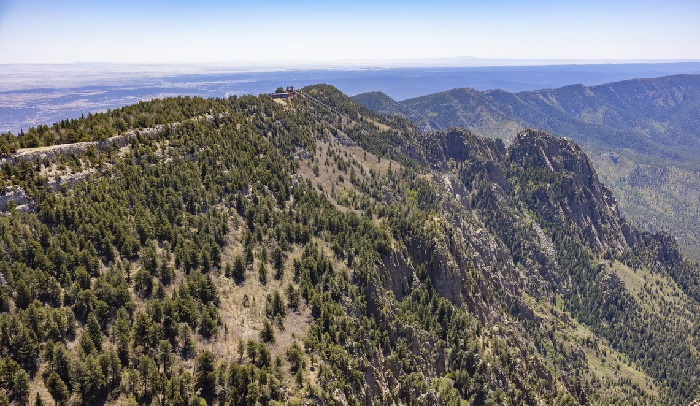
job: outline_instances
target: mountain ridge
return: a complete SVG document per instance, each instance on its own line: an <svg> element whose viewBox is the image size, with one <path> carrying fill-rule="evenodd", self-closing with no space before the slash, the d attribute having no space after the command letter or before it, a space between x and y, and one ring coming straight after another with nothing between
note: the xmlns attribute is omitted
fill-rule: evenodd
<svg viewBox="0 0 700 406"><path fill-rule="evenodd" d="M0 177L32 202L22 211L10 203L0 218L0 300L1 362L0 396L19 404L30 395L82 404L162 403L167 404L326 404L687 404L699 396L700 344L692 329L700 316L700 268L681 255L674 240L663 233L641 232L625 220L583 149L571 140L532 130L520 132L510 144L460 129L423 133L407 119L377 115L328 85L302 88L297 98L280 102L265 96L219 99L163 99L27 133L29 142L47 144L79 134L95 140L126 122L135 135L103 148L58 148L62 153L4 162ZM154 133L140 130L167 123ZM76 173L85 177L63 182Z"/></svg>
<svg viewBox="0 0 700 406"><path fill-rule="evenodd" d="M402 101L395 105L385 98L368 94L355 96L357 101L368 105L379 112L391 114L400 113L414 121L424 130L438 130L455 126L467 128L481 135L511 139L518 132L526 128L537 128L561 136L571 137L585 148L608 185L612 188L626 215L643 228L650 230L670 229L688 253L700 260L700 234L696 231L700 223L697 211L700 164L700 122L696 113L700 107L700 75L675 75L659 78L630 80L595 86L572 85L561 88L513 93L498 90L478 91L471 89L459 89Z"/></svg>
<svg viewBox="0 0 700 406"><path fill-rule="evenodd" d="M612 128L623 133L617 135L624 135L625 130L629 130L628 120L634 122L635 117L625 117L624 112L629 106L620 106L612 111L607 111L607 116L597 117L593 114L600 108L604 107L609 109L610 99L615 97L618 105L622 100L635 107L644 107L646 112L652 112L654 118L667 118L674 111L666 111L660 107L673 107L684 98L681 86L688 86L695 90L700 84L700 75L676 75L655 79L636 79L595 86L571 85L555 89L547 89L512 93L500 90L479 91L472 89L455 89L431 95L396 102L405 109L409 109L421 119L423 128L427 130L444 129L459 121L458 116L449 110L445 111L446 118L431 118L428 109L431 105L431 99L442 96L459 100L468 105L481 106L494 108L492 114L500 114L504 117L513 117L519 120L523 126L537 128L547 119L564 120L560 113L570 112L579 119L578 127L572 130L566 122L557 124L561 129L557 128L555 132L561 135L572 134L584 141L590 141L583 137L597 138L589 134L591 130L580 124L598 125L625 122ZM484 128L478 125L479 112L474 112L468 123L475 123L471 129L479 133L484 133ZM655 96L653 102L659 104L658 109L648 105L642 95L636 93L647 93ZM519 105L539 108L534 111L517 111ZM696 103L700 100L695 93L689 96L691 102ZM645 123L644 131L650 132L655 130ZM658 94L665 90L664 100L658 100ZM353 96L361 101L369 94ZM630 95L640 98L640 102L635 104ZM663 87L670 85L675 87L669 92ZM616 90L629 97L617 97ZM609 100L596 101L597 95ZM591 100L599 104L592 105L584 103ZM597 135L601 137L611 133L608 129L604 134ZM650 84L654 89L645 88Z"/></svg>

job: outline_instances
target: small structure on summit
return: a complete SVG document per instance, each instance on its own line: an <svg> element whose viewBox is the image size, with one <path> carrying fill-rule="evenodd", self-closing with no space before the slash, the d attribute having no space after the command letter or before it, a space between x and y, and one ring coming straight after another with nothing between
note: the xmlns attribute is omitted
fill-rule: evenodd
<svg viewBox="0 0 700 406"><path fill-rule="evenodd" d="M281 87L278 87L274 93L269 94L270 97L274 99L290 99L296 96L297 93L295 91L293 86L289 86L285 89Z"/></svg>

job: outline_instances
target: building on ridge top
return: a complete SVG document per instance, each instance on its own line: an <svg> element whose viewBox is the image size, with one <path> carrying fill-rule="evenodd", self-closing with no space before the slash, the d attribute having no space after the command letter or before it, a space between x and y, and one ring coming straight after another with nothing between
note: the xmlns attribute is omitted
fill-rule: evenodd
<svg viewBox="0 0 700 406"><path fill-rule="evenodd" d="M290 99L295 97L297 93L296 92L293 86L287 86L286 91L284 88L280 87L273 93L269 94L270 97L274 99Z"/></svg>

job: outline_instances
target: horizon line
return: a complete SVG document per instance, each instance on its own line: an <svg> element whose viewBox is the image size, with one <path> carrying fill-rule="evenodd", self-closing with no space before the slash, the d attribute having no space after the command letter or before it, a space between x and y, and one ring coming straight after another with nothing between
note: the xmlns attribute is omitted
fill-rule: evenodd
<svg viewBox="0 0 700 406"><path fill-rule="evenodd" d="M391 60L363 59L332 61L271 60L246 61L207 61L203 62L189 61L165 62L135 62L87 61L57 62L38 62L26 63L16 62L4 63L0 62L0 66L87 66L91 65L116 66L122 66L195 67L224 67L244 69L277 69L281 68L294 69L332 69L336 68L371 69L396 68L400 67L443 68L499 67L536 66L597 65L654 64L700 63L700 59L516 59L494 58L456 57L439 58L397 59Z"/></svg>

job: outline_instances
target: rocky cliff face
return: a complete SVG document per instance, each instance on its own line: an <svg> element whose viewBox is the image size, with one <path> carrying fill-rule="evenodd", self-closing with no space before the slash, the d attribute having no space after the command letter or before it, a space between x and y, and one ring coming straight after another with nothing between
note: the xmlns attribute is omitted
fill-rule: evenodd
<svg viewBox="0 0 700 406"><path fill-rule="evenodd" d="M610 250L618 253L635 244L638 239L638 232L621 216L613 195L600 181L589 159L580 147L569 139L554 137L544 132L529 130L520 133L507 149L502 141L478 137L465 130L453 129L443 133L438 133L427 137L420 143L426 159L434 169L449 172L451 164L459 181L459 185L449 185L448 190L471 208L486 207L493 212L503 212L505 223L523 221L534 222L523 209L529 209L542 221L566 224L578 230L583 239L591 249L601 253ZM542 252L551 252L550 243L540 238ZM542 230L535 220L534 232L539 235ZM454 179L453 175L447 174L445 179ZM526 208L518 205L526 201ZM507 213L507 206L515 206Z"/></svg>
<svg viewBox="0 0 700 406"><path fill-rule="evenodd" d="M659 78L631 80L590 87L575 85L560 88L514 93L498 90L480 92L472 89L458 89L394 103L402 108L381 108L393 104L384 97L380 100L373 94L358 95L356 100L377 111L402 114L427 130L446 130L454 126L464 127L477 134L511 140L524 128L537 128L558 136L570 137L584 148L597 167L599 175L613 192L622 212L641 229L648 231L667 230L677 237L684 252L700 261L700 219L696 209L700 187L698 151L700 147L700 122L697 113L700 102L700 75L677 75Z"/></svg>
<svg viewBox="0 0 700 406"><path fill-rule="evenodd" d="M619 252L636 243L636 235L627 222L621 218L618 207L611 193L599 180L590 161L581 148L571 140L563 138L556 138L543 132L528 130L518 134L508 151L508 160L526 173L536 173L548 182L537 188L532 195L533 209L549 221L558 221L568 223L580 230L585 240L591 248L601 251L612 249Z"/></svg>
<svg viewBox="0 0 700 406"><path fill-rule="evenodd" d="M0 196L0 212L6 212L15 207L17 210L24 211L30 210L32 206L32 202L23 190L17 186L13 187L6 187Z"/></svg>
<svg viewBox="0 0 700 406"><path fill-rule="evenodd" d="M405 248L383 258L384 289L391 290L398 300L405 300L417 286L427 283L441 296L475 316L484 326L493 326L513 320L529 325L548 325L551 321L541 315L526 296L549 303L583 290L594 292L594 308L605 317L618 317L628 309L631 299L620 276L596 265L594 258L615 258L634 248L650 252L654 262L672 263L677 254L673 244L658 236L643 236L622 218L610 191L600 182L590 161L580 147L570 140L531 130L520 133L509 147L498 141L475 136L466 130L455 129L429 134L417 140L408 153L432 167L432 179L442 198L440 218L429 218L422 224L415 224L403 237ZM559 375L544 367L536 357L523 364L550 387L562 384L581 403L588 403L591 390L574 374L575 365L586 363L590 353L579 344L569 343L562 367L567 373ZM591 278L588 286L572 286L572 278ZM572 261L578 261L582 274L571 269ZM574 249L586 254L567 255L566 251ZM373 293L381 298L381 287ZM528 333L520 331L521 337L528 337Z"/></svg>

